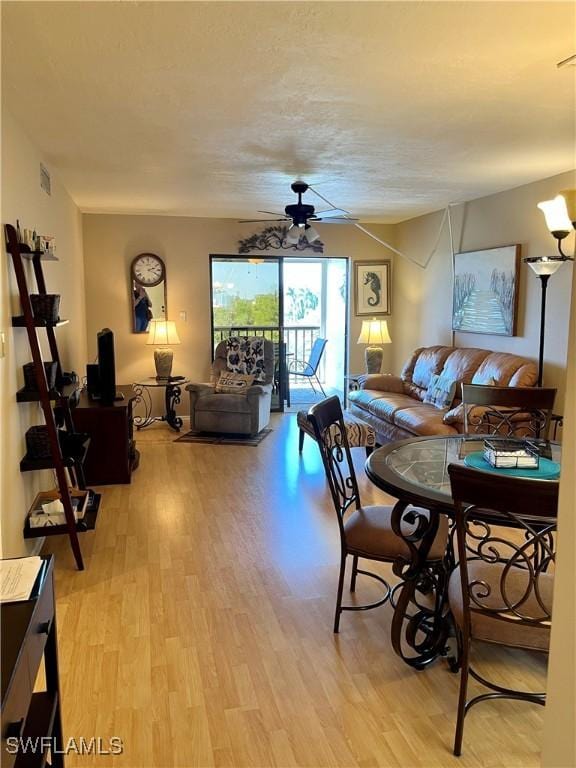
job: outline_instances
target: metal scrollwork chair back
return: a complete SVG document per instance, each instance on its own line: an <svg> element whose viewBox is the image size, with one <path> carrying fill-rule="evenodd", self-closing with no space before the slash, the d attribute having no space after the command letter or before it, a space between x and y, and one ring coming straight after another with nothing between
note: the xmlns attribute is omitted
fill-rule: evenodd
<svg viewBox="0 0 576 768"><path fill-rule="evenodd" d="M334 505L338 514L338 519L342 526L344 516L348 508L353 504L358 508L361 506L357 482L355 474L340 401L337 397L332 397L323 401L309 411L309 419L313 425L320 450Z"/></svg>
<svg viewBox="0 0 576 768"><path fill-rule="evenodd" d="M517 387L507 387L470 384L462 384L462 403L464 415L464 433L469 434L486 434L510 437L538 437L547 440L556 392L555 388Z"/></svg>
<svg viewBox="0 0 576 768"><path fill-rule="evenodd" d="M461 661L461 674L454 754L459 755L461 751L465 715L472 706L485 699L496 698L520 699L545 704L545 694L511 690L487 680L469 665L470 641L475 640L546 652L548 648L551 618L558 490L558 482L490 475L457 465L450 465L448 469L455 506L458 566L451 576L449 587L450 607L457 626ZM467 700L467 684L469 675L491 691Z"/></svg>

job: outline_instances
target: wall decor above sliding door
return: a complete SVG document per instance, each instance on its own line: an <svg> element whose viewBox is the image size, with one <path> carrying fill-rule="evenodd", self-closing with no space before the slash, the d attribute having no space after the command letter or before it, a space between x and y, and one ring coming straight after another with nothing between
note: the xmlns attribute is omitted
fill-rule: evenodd
<svg viewBox="0 0 576 768"><path fill-rule="evenodd" d="M516 336L518 293L518 282L521 245L512 245L455 254L454 261L453 318L452 328L456 331L508 336Z"/></svg>
<svg viewBox="0 0 576 768"><path fill-rule="evenodd" d="M260 232L238 241L238 254L248 254L255 251L277 250L300 251L310 250L316 253L323 253L324 249L324 243L318 238L311 242L307 239L305 229L297 230L296 239L288 239L288 235L289 229L287 225L276 225L265 228Z"/></svg>

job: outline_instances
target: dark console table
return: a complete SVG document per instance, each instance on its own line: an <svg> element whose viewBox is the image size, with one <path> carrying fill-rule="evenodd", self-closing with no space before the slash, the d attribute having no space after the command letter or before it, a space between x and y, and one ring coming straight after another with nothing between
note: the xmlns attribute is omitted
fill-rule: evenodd
<svg viewBox="0 0 576 768"><path fill-rule="evenodd" d="M87 485L130 484L132 471L138 466L139 456L133 437L133 404L136 396L131 386L117 386L117 391L123 394L123 399L107 405L91 398L85 390L81 392L79 402L72 412L75 429L90 435L91 440L83 467Z"/></svg>
<svg viewBox="0 0 576 768"><path fill-rule="evenodd" d="M64 768L61 715L53 577L54 556L45 558L30 600L1 604L1 761L4 768L38 765L45 765L48 749L51 753L50 765L54 768ZM42 658L44 659L46 678L46 691L33 693L34 685ZM19 747L26 744L26 752Z"/></svg>

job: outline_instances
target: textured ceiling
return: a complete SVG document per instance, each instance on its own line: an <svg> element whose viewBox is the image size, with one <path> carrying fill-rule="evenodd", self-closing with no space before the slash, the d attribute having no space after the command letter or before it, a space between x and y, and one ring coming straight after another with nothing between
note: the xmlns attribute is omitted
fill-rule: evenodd
<svg viewBox="0 0 576 768"><path fill-rule="evenodd" d="M294 200L288 184L298 176L313 184L329 199L366 220L395 221L566 171L575 166L575 67L557 70L555 63L575 52L575 4L548 2L2 2L3 100L54 166L82 211L143 212L219 217L253 216L258 208L277 210Z"/></svg>

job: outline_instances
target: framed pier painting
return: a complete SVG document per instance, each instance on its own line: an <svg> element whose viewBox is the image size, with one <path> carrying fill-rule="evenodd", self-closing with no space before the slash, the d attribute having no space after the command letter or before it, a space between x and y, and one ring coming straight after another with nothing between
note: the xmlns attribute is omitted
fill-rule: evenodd
<svg viewBox="0 0 576 768"><path fill-rule="evenodd" d="M518 296L518 286L521 245L512 245L455 254L454 261L453 317L452 328L456 331L507 336L516 336Z"/></svg>

